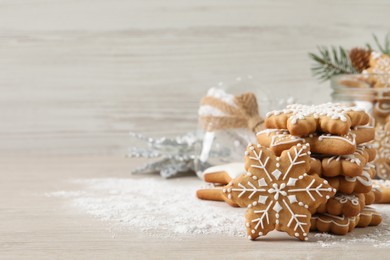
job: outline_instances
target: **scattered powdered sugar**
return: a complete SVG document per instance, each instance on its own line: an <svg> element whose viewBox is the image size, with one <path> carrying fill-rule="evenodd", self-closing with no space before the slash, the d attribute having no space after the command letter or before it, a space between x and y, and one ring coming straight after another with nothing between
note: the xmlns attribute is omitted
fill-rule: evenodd
<svg viewBox="0 0 390 260"><path fill-rule="evenodd" d="M323 233L318 233L314 235L314 239L323 247L328 248L341 247L345 247L349 245L354 245L359 244L370 245L375 248L390 248L390 205L370 205L370 207L374 207L382 216L383 220L381 224L376 227L356 228L351 232L344 236L340 236Z"/></svg>
<svg viewBox="0 0 390 260"><path fill-rule="evenodd" d="M109 221L110 225L142 231L153 235L174 237L179 234L221 234L231 236L243 236L245 232L244 223L244 217L245 209L233 208L222 202L202 201L196 198L195 192L203 183L195 178L172 179L168 180L152 177L139 179L92 179L75 181L83 189L79 191L62 191L45 194L50 197L69 198L74 206L103 221Z"/></svg>
<svg viewBox="0 0 390 260"><path fill-rule="evenodd" d="M194 177L181 178L167 180L154 177L145 177L143 178L128 178L124 179L112 178L78 180L74 181L79 188L78 190L60 191L46 193L48 197L62 198L71 202L71 207L87 213L102 221L106 221L112 229L116 228L142 231L152 236L179 238L183 235L216 234L223 236L237 236L244 237L246 232L244 225L245 208L234 208L222 202L204 201L197 199L195 195L196 190L204 184ZM340 236L328 234L312 233L309 239L315 243L311 245L327 248L333 248L354 246L362 244L376 248L390 248L390 205L373 205L382 214L383 222L377 227L357 228L345 236Z"/></svg>

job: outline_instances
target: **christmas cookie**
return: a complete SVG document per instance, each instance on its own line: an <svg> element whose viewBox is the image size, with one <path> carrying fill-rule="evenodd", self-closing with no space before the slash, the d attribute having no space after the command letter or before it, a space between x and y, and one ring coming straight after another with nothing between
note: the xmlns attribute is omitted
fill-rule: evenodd
<svg viewBox="0 0 390 260"><path fill-rule="evenodd" d="M343 215L347 217L351 217L356 216L362 211L365 206L365 198L363 194L354 194L348 195L340 193L337 193L334 197L330 198L327 202L319 206L316 211L318 213L326 213L337 216L341 216Z"/></svg>
<svg viewBox="0 0 390 260"><path fill-rule="evenodd" d="M357 226L358 227L376 226L380 224L382 222L382 218L380 214L374 209L369 207L365 207L361 213L359 215L359 220Z"/></svg>
<svg viewBox="0 0 390 260"><path fill-rule="evenodd" d="M369 79L369 80L375 88L381 88L388 87L390 83L390 56L388 55L377 52L372 52L370 58L369 63L369 67L368 69L363 71L362 73L368 75Z"/></svg>
<svg viewBox="0 0 390 260"><path fill-rule="evenodd" d="M390 114L390 97L387 98L389 99L381 99L376 102L374 106L374 114L378 117L383 118Z"/></svg>
<svg viewBox="0 0 390 260"><path fill-rule="evenodd" d="M323 214L317 214L312 216L311 222L311 226L310 231L316 231L336 234L339 235L345 235L353 230L357 225L359 221L359 216L350 217L340 216L336 216L325 213Z"/></svg>
<svg viewBox="0 0 390 260"><path fill-rule="evenodd" d="M203 188L196 191L196 196L200 199L205 200L220 201L224 201L228 204L233 207L238 207L240 206L231 199L225 196L224 197L223 189L225 188L221 187L212 187L210 188Z"/></svg>
<svg viewBox="0 0 390 260"><path fill-rule="evenodd" d="M376 151L377 151L373 146L372 144L362 144L357 147L357 151L361 150L362 151L366 152L368 155L368 162L374 161L376 157L377 153Z"/></svg>
<svg viewBox="0 0 390 260"><path fill-rule="evenodd" d="M370 205L374 203L376 199L376 196L374 190L373 192L374 187L372 185L372 188L370 192L366 193L363 194L365 198L365 203L366 205Z"/></svg>
<svg viewBox="0 0 390 260"><path fill-rule="evenodd" d="M369 116L361 109L357 107L350 107L339 104L327 103L322 105L310 106L297 104L289 105L283 110L269 112L265 121L265 127L268 128L287 129L292 135L301 136L306 136L317 131L342 136L347 134L351 128L360 125L366 125L369 121Z"/></svg>
<svg viewBox="0 0 390 260"><path fill-rule="evenodd" d="M360 148L354 154L348 155L342 155L327 157L320 159L313 159L320 161L319 163L313 162L313 164L320 164L319 168L316 166L312 166L311 173L314 169L317 173L321 173L323 177L333 177L341 175L352 177L362 175L364 164L365 166L369 159L369 155L364 149Z"/></svg>
<svg viewBox="0 0 390 260"><path fill-rule="evenodd" d="M228 164L210 167L203 172L203 179L210 184L208 186L197 190L196 195L199 199L205 200L220 201L224 201L230 205L234 207L240 207L232 199L228 197L223 195L223 191L227 188L222 186L227 184L239 176L246 173L245 168L243 163L232 163ZM315 213L317 209L316 207L309 207L310 213ZM319 177L318 175L314 178L318 179Z"/></svg>
<svg viewBox="0 0 390 260"><path fill-rule="evenodd" d="M211 167L205 170L202 175L204 180L204 181L212 183L218 183L224 185L228 183L233 179L244 173L245 173L244 164L245 163L231 163L229 164L228 164L216 166Z"/></svg>
<svg viewBox="0 0 390 260"><path fill-rule="evenodd" d="M230 205L234 207L239 207L235 202L223 195L223 188L219 185L225 185L235 178L245 173L244 163L231 163L223 165L215 166L206 169L202 174L204 181L212 183L212 187L209 187L197 190L196 195L199 199L206 200L220 201L224 201Z"/></svg>
<svg viewBox="0 0 390 260"><path fill-rule="evenodd" d="M361 193L367 193L371 191L372 187L372 178L375 174L375 170L369 166L365 166L363 170L363 173L359 176L352 177L344 176L340 176L336 177L328 178L327 179L330 185L335 188L338 192L346 194Z"/></svg>
<svg viewBox="0 0 390 260"><path fill-rule="evenodd" d="M290 147L299 143L303 144L308 143L311 147L311 151L314 153L326 155L345 155L354 154L356 151L356 145L370 141L374 138L375 134L374 128L363 128L350 131L344 136L338 136L326 134L319 135L315 133L305 137L300 137L292 135L286 130L274 129L267 129L257 133L257 139L260 144L270 148L275 154L280 155L281 152L290 148Z"/></svg>
<svg viewBox="0 0 390 260"><path fill-rule="evenodd" d="M311 157L310 165L310 169L308 173L310 175L315 175L322 176L322 161L318 159Z"/></svg>
<svg viewBox="0 0 390 260"><path fill-rule="evenodd" d="M309 146L299 144L283 152L281 157L277 157L272 151L260 145L249 145L245 154L245 167L246 173L231 181L228 185L223 188L223 195L228 199L236 203L241 207L247 207L246 220L246 225L248 238L255 239L260 236L264 236L269 232L275 229L286 232L291 236L297 237L301 240L307 240L307 235L309 231L311 214L308 207L316 207L334 195L335 191L329 185L326 181L316 176L311 176L306 173L310 167L310 159Z"/></svg>
<svg viewBox="0 0 390 260"><path fill-rule="evenodd" d="M373 184L376 186L379 186L381 194L381 198L378 202L377 200L376 203L390 203L390 181L388 180L373 180Z"/></svg>
<svg viewBox="0 0 390 260"><path fill-rule="evenodd" d="M351 75L348 75L344 77L339 76L341 77L338 80L338 84L341 86L343 86L351 88L370 88L371 86L367 80L366 77L357 76L351 77Z"/></svg>
<svg viewBox="0 0 390 260"><path fill-rule="evenodd" d="M372 190L373 184L372 178L375 176L375 166L371 163L367 163L363 168L361 175L357 176L345 176L341 175L334 177L328 177L326 178L332 187L336 188L339 192L347 194L360 193L368 193ZM322 177L324 177L323 173L323 169L322 165L321 160L313 158L311 160L311 168L309 172L310 175L316 175ZM375 191L375 194L365 194L368 198L372 196L375 198L381 198L381 192Z"/></svg>
<svg viewBox="0 0 390 260"><path fill-rule="evenodd" d="M362 126L358 126L353 128L351 132L355 134L357 144L363 144L371 141L375 139L375 128L372 126L368 125L364 125Z"/></svg>
<svg viewBox="0 0 390 260"><path fill-rule="evenodd" d="M370 192L362 194L365 196L365 204L368 205L369 205L380 202L382 199L382 190L379 186L374 183L374 179L373 182L372 188Z"/></svg>
<svg viewBox="0 0 390 260"><path fill-rule="evenodd" d="M386 125L381 125L377 126L376 131L376 135L375 140L373 144L373 147L377 149L377 157L375 161L375 163L377 167L377 174L380 178L385 179L386 179L390 178L390 122L387 122Z"/></svg>

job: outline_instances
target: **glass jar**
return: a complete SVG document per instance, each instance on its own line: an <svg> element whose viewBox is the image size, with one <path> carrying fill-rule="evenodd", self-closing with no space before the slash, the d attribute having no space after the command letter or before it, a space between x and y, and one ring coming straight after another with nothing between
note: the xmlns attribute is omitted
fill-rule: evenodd
<svg viewBox="0 0 390 260"><path fill-rule="evenodd" d="M202 178L202 172L208 167L235 162L243 162L243 156L248 143L257 143L255 129L249 129L247 124L240 126L229 126L213 129L209 129L201 119L198 131L202 139L202 143L195 161L195 168L199 177ZM236 96L242 95L247 92L253 93L256 98L257 108L260 118L265 118L266 112L271 110L284 108L286 105L295 102L294 98L287 96L276 98L271 98L266 88L262 87L258 80L254 79L251 75L238 77L226 83L221 82L216 86L208 90L207 96L218 100L228 106L232 106L234 111L237 107L234 100ZM227 115L225 112L231 109L224 109L217 106L210 106L210 104L201 104L199 111L199 117L211 117L215 118L229 116L232 120L237 116ZM218 122L210 120L209 125L218 124Z"/></svg>
<svg viewBox="0 0 390 260"><path fill-rule="evenodd" d="M377 157L375 161L377 173L377 176L383 179L390 179L390 74L354 74L352 75L340 75L332 77L331 82L331 86L333 90L332 99L335 102L347 103L353 105L363 108L371 115L373 119L371 124L376 127L376 139L372 144L377 150Z"/></svg>

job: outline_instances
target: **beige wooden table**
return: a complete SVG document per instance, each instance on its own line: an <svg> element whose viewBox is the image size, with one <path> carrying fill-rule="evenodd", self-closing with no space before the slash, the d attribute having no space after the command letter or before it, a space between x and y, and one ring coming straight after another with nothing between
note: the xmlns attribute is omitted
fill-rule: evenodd
<svg viewBox="0 0 390 260"><path fill-rule="evenodd" d="M310 75L307 52L314 51L317 44L351 46L369 41L373 32L384 36L390 22L390 3L386 1L261 1L254 0L228 1L206 0L191 1L55 0L2 0L0 6L0 258L9 259L19 258L49 259L60 258L101 259L124 258L170 258L261 257L266 256L275 258L293 256L305 258L373 255L385 257L389 249L366 250L365 244L346 250L313 247L309 250L300 243L288 241L261 243L249 243L245 239L214 236L184 236L180 242L155 238L131 231L112 233L105 224L81 211L69 210L66 199L44 196L48 192L72 189L71 179L116 177L131 178L129 171L141 162L131 161L123 157L129 144L127 131L136 131L157 136L181 134L196 128L196 112L199 99L207 89L220 81L231 82L244 75L254 75L259 86L271 96L288 96L300 91L298 99L303 102L320 102L329 100L330 89L326 83L320 85Z"/></svg>

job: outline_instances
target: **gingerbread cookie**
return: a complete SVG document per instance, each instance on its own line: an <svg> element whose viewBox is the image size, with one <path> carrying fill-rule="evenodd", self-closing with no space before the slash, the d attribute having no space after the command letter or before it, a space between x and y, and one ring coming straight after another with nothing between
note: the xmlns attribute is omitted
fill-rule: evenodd
<svg viewBox="0 0 390 260"><path fill-rule="evenodd" d="M353 77L350 75L343 76L339 76L338 83L340 86L344 86L350 88L370 88L371 86L367 80L367 76L363 77L358 74Z"/></svg>
<svg viewBox="0 0 390 260"><path fill-rule="evenodd" d="M212 183L211 187L204 188L197 190L196 195L199 199L206 200L220 201L224 201L230 205L234 207L238 207L238 205L231 200L226 197L222 195L222 189L221 185L225 185L231 181L232 179L236 178L240 175L245 173L244 163L231 163L228 164L210 167L205 170L202 174L203 180L207 182Z"/></svg>
<svg viewBox="0 0 390 260"><path fill-rule="evenodd" d="M337 136L325 134L319 135L315 133L305 137L300 137L292 135L286 130L274 129L267 129L257 133L257 139L260 144L270 148L274 152L278 155L283 151L289 149L290 147L299 143L303 144L308 143L310 144L311 150L314 153L328 155L348 155L356 152L356 145L370 141L375 137L375 130L372 128L361 128L350 131L346 136Z"/></svg>
<svg viewBox="0 0 390 260"><path fill-rule="evenodd" d="M356 144L363 144L371 141L375 139L375 129L373 126L369 125L361 125L363 126L358 126L353 128L351 131L351 132L355 134L355 138Z"/></svg>
<svg viewBox="0 0 390 260"><path fill-rule="evenodd" d="M350 217L357 216L362 211L365 206L365 198L363 194L356 194L346 195L341 193L337 193L334 197L330 198L327 202L319 206L316 211L318 213L327 213L333 215L338 216L342 215L346 217Z"/></svg>
<svg viewBox="0 0 390 260"><path fill-rule="evenodd" d="M306 174L310 166L309 145L297 145L282 153L281 157L278 157L268 149L259 145L249 145L245 154L245 165L246 173L231 181L228 185L223 188L223 195L228 199L233 201L241 207L248 207L246 215L246 225L248 238L255 239L260 236L263 236L274 229L286 232L291 236L297 237L301 240L307 240L307 236L310 226L310 215L309 207L316 207L334 195L335 192L326 181L316 176L310 176Z"/></svg>
<svg viewBox="0 0 390 260"><path fill-rule="evenodd" d="M374 161L376 157L377 153L376 150L371 143L369 144L362 144L358 145L357 150L357 151L361 150L367 153L368 155L368 162Z"/></svg>
<svg viewBox="0 0 390 260"><path fill-rule="evenodd" d="M371 205L371 204L380 202L382 199L382 192L381 188L377 185L373 184L375 183L373 182L372 188L370 192L362 194L365 196L365 204L367 205Z"/></svg>
<svg viewBox="0 0 390 260"><path fill-rule="evenodd" d="M244 167L244 163L232 163L228 164L210 167L203 172L203 179L210 184L206 187L196 190L196 196L200 199L205 200L220 201L224 201L231 206L235 207L239 207L239 205L229 198L222 194L226 192L226 188L220 185L225 185L234 179L241 175L246 173ZM309 209L312 214L316 212L317 207L309 207ZM315 178L319 178L318 174Z"/></svg>
<svg viewBox="0 0 390 260"><path fill-rule="evenodd" d="M379 177L383 179L387 179L390 178L390 122L387 122L386 125L381 125L377 126L376 131L376 135L375 140L373 144L373 147L377 149L377 157L375 161L375 163L377 167L377 173Z"/></svg>
<svg viewBox="0 0 390 260"><path fill-rule="evenodd" d="M366 205L370 205L374 203L376 199L376 196L374 190L373 192L374 186L372 186L372 188L370 192L366 193L363 194L365 198L365 203Z"/></svg>
<svg viewBox="0 0 390 260"><path fill-rule="evenodd" d="M351 128L360 125L366 125L369 121L369 116L361 109L357 107L350 107L339 104L327 103L325 104L308 106L299 104L289 105L283 110L269 112L265 121L265 127L268 128L287 129L292 135L301 136L306 136L319 130L322 132L342 136L347 134Z"/></svg>
<svg viewBox="0 0 390 260"><path fill-rule="evenodd" d="M320 159L313 158L312 165L310 172L321 173L323 177L333 177L341 175L352 177L358 176L362 174L364 165L368 162L369 158L369 154L365 150L364 148L360 147L355 153L350 155L341 155L329 157L325 157Z"/></svg>
<svg viewBox="0 0 390 260"><path fill-rule="evenodd" d="M372 52L370 56L369 66L370 67L362 72L362 73L368 75L370 83L376 88L381 88L388 87L390 83L390 56L388 55L377 52Z"/></svg>
<svg viewBox="0 0 390 260"><path fill-rule="evenodd" d="M369 162L364 168L363 172L360 176L350 177L346 176L342 176L327 178L329 184L333 187L339 192L346 194L361 193L367 193L371 191L372 185L372 178L375 174L375 170Z"/></svg>
<svg viewBox="0 0 390 260"><path fill-rule="evenodd" d="M196 196L200 199L205 200L220 201L224 201L228 204L233 207L238 207L240 206L231 199L225 196L224 197L223 187L211 187L209 188L203 188L196 191Z"/></svg>
<svg viewBox="0 0 390 260"><path fill-rule="evenodd" d="M378 202L377 200L376 203L390 203L390 181L388 180L373 180L373 184L376 186L380 186L379 187L381 194L381 198Z"/></svg>
<svg viewBox="0 0 390 260"><path fill-rule="evenodd" d="M310 164L310 169L308 173L310 175L315 175L322 176L322 161L313 157L311 157Z"/></svg>
<svg viewBox="0 0 390 260"><path fill-rule="evenodd" d="M377 101L374 106L374 113L377 117L381 118L385 118L386 116L390 114L390 100L388 99L384 99L384 98Z"/></svg>
<svg viewBox="0 0 390 260"><path fill-rule="evenodd" d="M358 227L376 226L380 224L382 222L382 218L380 214L374 209L370 207L365 207L361 213L359 215L359 220L357 226Z"/></svg>
<svg viewBox="0 0 390 260"><path fill-rule="evenodd" d="M316 231L336 234L339 235L345 235L353 230L357 225L359 221L359 216L350 217L340 216L336 216L325 213L323 214L317 214L312 216L311 222L311 226L310 231Z"/></svg>
<svg viewBox="0 0 390 260"><path fill-rule="evenodd" d="M228 183L233 179L244 173L245 173L244 164L245 163L231 163L229 164L215 166L208 168L204 171L202 175L204 181L214 183L218 183L224 185Z"/></svg>

